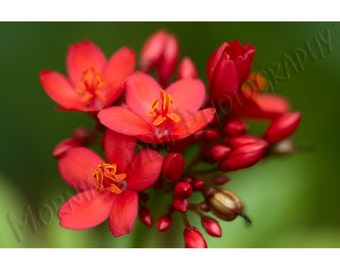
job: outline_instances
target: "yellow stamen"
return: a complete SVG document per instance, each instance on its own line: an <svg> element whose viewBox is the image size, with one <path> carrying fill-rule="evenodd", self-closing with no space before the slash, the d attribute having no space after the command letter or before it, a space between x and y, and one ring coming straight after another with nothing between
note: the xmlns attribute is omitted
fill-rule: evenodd
<svg viewBox="0 0 340 270"><path fill-rule="evenodd" d="M82 75L81 81L76 90L80 95L82 95L81 101L85 103L91 102L92 101L93 103L93 99L97 98L103 102L105 101L105 97L102 92L103 82L103 80L101 76L97 71L95 67L91 67L83 70Z"/></svg>
<svg viewBox="0 0 340 270"><path fill-rule="evenodd" d="M155 100L152 104L151 110L148 114L148 116L155 117L155 119L153 122L153 126L158 126L163 123L168 119L169 119L176 123L180 122L180 118L176 113L171 111L170 107L174 102L174 100L172 96L161 89L160 92L160 99Z"/></svg>
<svg viewBox="0 0 340 270"><path fill-rule="evenodd" d="M116 164L111 164L106 163L102 164L99 164L97 168L93 171L92 176L96 179L97 185L97 191L101 191L104 188L116 194L120 194L121 190L117 184L119 182L125 179L126 178L126 174L122 173L123 174L116 174L117 168Z"/></svg>

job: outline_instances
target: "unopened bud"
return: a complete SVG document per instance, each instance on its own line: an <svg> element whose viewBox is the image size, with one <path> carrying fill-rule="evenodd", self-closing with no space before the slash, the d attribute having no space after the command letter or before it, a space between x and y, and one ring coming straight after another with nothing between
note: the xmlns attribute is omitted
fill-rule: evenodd
<svg viewBox="0 0 340 270"><path fill-rule="evenodd" d="M256 142L243 145L236 149L231 152L227 158L222 161L220 165L220 169L225 172L229 171L233 171L252 166L263 158L266 153L267 145L266 141L259 140Z"/></svg>
<svg viewBox="0 0 340 270"><path fill-rule="evenodd" d="M68 138L59 142L54 148L52 152L52 156L55 158L60 158L70 149L76 147L82 146L83 144L84 143L80 140L72 138Z"/></svg>
<svg viewBox="0 0 340 270"><path fill-rule="evenodd" d="M139 215L140 219L146 226L151 227L153 224L153 219L151 213L148 208L144 207L141 207L140 210Z"/></svg>
<svg viewBox="0 0 340 270"><path fill-rule="evenodd" d="M203 137L203 139L207 142L216 142L218 140L219 136L219 132L215 129L212 129L211 128L204 130Z"/></svg>
<svg viewBox="0 0 340 270"><path fill-rule="evenodd" d="M256 142L259 139L252 136L248 135L243 134L245 135L239 135L231 137L227 137L224 139L224 143L234 149L238 148L243 145Z"/></svg>
<svg viewBox="0 0 340 270"><path fill-rule="evenodd" d="M177 197L175 197L172 202L172 206L179 212L184 213L188 210L189 204L188 200L186 199L181 198Z"/></svg>
<svg viewBox="0 0 340 270"><path fill-rule="evenodd" d="M223 185L229 182L230 182L230 178L224 175L220 175L218 176L217 176L213 178L212 179L213 182L217 185Z"/></svg>
<svg viewBox="0 0 340 270"><path fill-rule="evenodd" d="M217 145L215 145L203 150L203 154L205 158L208 162L216 162L225 158L226 158L231 151L231 148L225 145L221 144Z"/></svg>
<svg viewBox="0 0 340 270"><path fill-rule="evenodd" d="M222 233L222 231L220 225L218 221L210 217L206 216L205 216L201 218L201 223L203 227L209 235L213 236L214 237L221 237Z"/></svg>
<svg viewBox="0 0 340 270"><path fill-rule="evenodd" d="M181 79L194 79L198 77L197 75L197 71L195 66L191 59L189 57L185 57L181 62L178 69L178 78Z"/></svg>
<svg viewBox="0 0 340 270"><path fill-rule="evenodd" d="M88 143L92 140L94 139L95 135L93 131L89 129L83 128L78 128L73 131L73 138L83 141L84 143Z"/></svg>
<svg viewBox="0 0 340 270"><path fill-rule="evenodd" d="M228 121L227 122L223 128L226 134L230 135L228 136L233 136L245 133L248 129L248 125L239 119L233 119Z"/></svg>
<svg viewBox="0 0 340 270"><path fill-rule="evenodd" d="M189 198L192 194L192 185L190 183L184 182L178 182L175 187L174 193L176 197L178 197L184 199Z"/></svg>
<svg viewBox="0 0 340 270"><path fill-rule="evenodd" d="M203 236L196 227L192 226L187 226L183 233L185 244L185 248L207 248L207 244Z"/></svg>
<svg viewBox="0 0 340 270"><path fill-rule="evenodd" d="M235 219L238 215L245 216L242 211L244 207L240 199L236 194L229 190L223 189L216 189L207 192L206 196L208 200L209 204L211 208L211 212L218 217L222 219L227 221L231 221Z"/></svg>
<svg viewBox="0 0 340 270"><path fill-rule="evenodd" d="M205 185L204 181L200 179L194 179L191 184L192 184L193 191L200 191L204 189Z"/></svg>
<svg viewBox="0 0 340 270"><path fill-rule="evenodd" d="M177 181L179 179L183 172L185 163L184 157L179 153L169 153L169 154L165 156L162 166L161 175L167 180L172 183Z"/></svg>
<svg viewBox="0 0 340 270"><path fill-rule="evenodd" d="M160 231L165 231L171 227L172 223L172 219L170 215L165 215L161 216L158 220L157 225L157 229Z"/></svg>
<svg viewBox="0 0 340 270"><path fill-rule="evenodd" d="M275 118L266 131L264 135L264 139L269 143L275 143L280 141L291 135L297 128L300 122L301 118L301 114L298 112L288 112L279 117Z"/></svg>

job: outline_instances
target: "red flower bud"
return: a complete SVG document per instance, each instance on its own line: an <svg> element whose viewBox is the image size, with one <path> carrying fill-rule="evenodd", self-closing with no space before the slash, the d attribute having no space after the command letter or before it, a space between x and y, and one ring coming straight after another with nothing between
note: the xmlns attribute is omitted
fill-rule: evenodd
<svg viewBox="0 0 340 270"><path fill-rule="evenodd" d="M193 180L191 184L192 184L193 191L198 191L203 190L204 186L205 186L204 181L203 181L199 179L194 179L196 180Z"/></svg>
<svg viewBox="0 0 340 270"><path fill-rule="evenodd" d="M248 129L248 128L247 124L242 121L238 119L233 119L228 121L227 122L223 128L227 135L228 134L229 136L233 136L245 133Z"/></svg>
<svg viewBox="0 0 340 270"><path fill-rule="evenodd" d="M80 140L86 143L89 143L95 136L95 135L92 130L91 130L84 128L78 128L73 131L73 138Z"/></svg>
<svg viewBox="0 0 340 270"><path fill-rule="evenodd" d="M199 208L203 211L208 212L206 211L210 211L210 206L206 201L202 201L204 202L199 203Z"/></svg>
<svg viewBox="0 0 340 270"><path fill-rule="evenodd" d="M171 227L172 223L172 219L170 215L165 215L161 216L158 220L157 225L157 229L160 231L165 231Z"/></svg>
<svg viewBox="0 0 340 270"><path fill-rule="evenodd" d="M84 143L80 140L72 138L68 138L59 142L54 148L52 152L52 156L55 158L60 158L70 149L76 147L82 146L83 144Z"/></svg>
<svg viewBox="0 0 340 270"><path fill-rule="evenodd" d="M238 148L243 145L251 143L255 143L258 139L258 138L253 137L249 135L236 135L238 136L228 137L224 139L224 143L234 149Z"/></svg>
<svg viewBox="0 0 340 270"><path fill-rule="evenodd" d="M216 142L214 141L218 140L219 136L219 132L215 129L209 129L211 128L204 130L203 139L207 142Z"/></svg>
<svg viewBox="0 0 340 270"><path fill-rule="evenodd" d="M192 194L192 185L190 183L184 182L178 182L175 187L174 193L176 197L178 197L184 199L189 198Z"/></svg>
<svg viewBox="0 0 340 270"><path fill-rule="evenodd" d="M226 146L222 144L218 144L220 145L215 145L204 150L203 151L204 156L207 161L212 163L223 159L227 157L231 150L230 147Z"/></svg>
<svg viewBox="0 0 340 270"><path fill-rule="evenodd" d="M221 170L226 172L229 171L234 171L240 169L249 167L253 165L259 161L265 155L267 147L267 143L261 140L257 140L256 142L243 145L236 149L231 152L228 157L221 162L220 167Z"/></svg>
<svg viewBox="0 0 340 270"><path fill-rule="evenodd" d="M213 236L214 237L221 237L222 233L222 231L220 225L218 221L210 217L206 216L205 216L201 218L201 223L203 227L209 235Z"/></svg>
<svg viewBox="0 0 340 270"><path fill-rule="evenodd" d="M153 219L151 213L148 208L144 207L142 207L140 208L139 217L140 219L146 226L151 227L153 223Z"/></svg>
<svg viewBox="0 0 340 270"><path fill-rule="evenodd" d="M227 43L224 43L210 55L206 68L210 93L212 101L219 104L228 103L231 97L235 96L240 86L249 76L253 59L255 54L255 49L253 45L249 44L241 45L240 41L234 40Z"/></svg>
<svg viewBox="0 0 340 270"><path fill-rule="evenodd" d="M217 185L223 185L229 182L230 182L230 178L224 175L220 175L215 177L211 180Z"/></svg>
<svg viewBox="0 0 340 270"><path fill-rule="evenodd" d="M185 244L185 248L207 248L207 244L203 236L196 227L192 226L187 226L183 233Z"/></svg>
<svg viewBox="0 0 340 270"><path fill-rule="evenodd" d="M188 57L184 57L179 66L178 75L178 79L194 79L198 77L197 75L197 71L195 66L191 59Z"/></svg>
<svg viewBox="0 0 340 270"><path fill-rule="evenodd" d="M161 172L161 174L164 178L170 182L175 182L179 179L183 172L185 163L184 157L179 153L168 153L170 154L166 155L163 161Z"/></svg>
<svg viewBox="0 0 340 270"><path fill-rule="evenodd" d="M175 197L172 202L173 208L182 213L185 213L187 211L189 204L187 199L184 199L179 197Z"/></svg>
<svg viewBox="0 0 340 270"><path fill-rule="evenodd" d="M275 143L280 141L284 139L289 136L295 131L299 124L301 119L301 114L298 112L288 112L279 117L275 118L266 131L263 137L269 143Z"/></svg>

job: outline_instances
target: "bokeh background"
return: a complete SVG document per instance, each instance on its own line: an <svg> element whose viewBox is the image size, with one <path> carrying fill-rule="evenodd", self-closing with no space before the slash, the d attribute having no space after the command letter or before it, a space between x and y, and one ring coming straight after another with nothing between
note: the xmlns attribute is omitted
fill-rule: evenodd
<svg viewBox="0 0 340 270"><path fill-rule="evenodd" d="M276 66L281 67L270 91L286 96L291 100L292 110L301 110L303 118L299 128L293 137L298 149L292 156L268 159L251 168L230 174L232 180L228 187L237 193L244 201L247 213L254 223L248 228L240 218L230 222L222 222L223 238L206 237L209 247L224 248L271 248L282 247L286 248L303 247L311 248L340 247L339 115L340 79L340 23L333 22L164 22L0 22L0 28L0 154L0 247L70 247L74 248L81 247L183 247L182 228L180 221L167 232L161 233L154 228L147 228L138 219L132 234L118 238L112 237L107 228L107 222L93 229L81 231L66 230L58 225L57 210L61 202L67 199L72 191L62 180L58 173L56 160L51 157L51 151L57 142L70 136L73 129L79 126L92 127L91 119L80 113L55 110L55 103L48 98L39 82L39 72L44 69L52 69L65 73L65 57L67 48L70 44L86 39L93 41L109 56L121 46L128 46L135 50L138 57L144 40L154 32L162 28L166 29L177 35L181 46L181 56L189 56L195 61L201 78L206 82L205 67L209 55L223 42L238 38L243 43L253 43L257 49L253 69L266 72ZM165 205L164 199L158 196L154 204ZM306 59L299 64L296 52L300 52L300 60L306 53ZM162 214L164 209L158 209L154 216ZM286 78L285 64L289 74Z"/></svg>

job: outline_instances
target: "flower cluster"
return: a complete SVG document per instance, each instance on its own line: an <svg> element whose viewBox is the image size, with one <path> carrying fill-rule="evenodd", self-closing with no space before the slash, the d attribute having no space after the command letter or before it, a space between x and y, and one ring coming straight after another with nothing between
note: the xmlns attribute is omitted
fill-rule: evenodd
<svg viewBox="0 0 340 270"><path fill-rule="evenodd" d="M97 45L89 41L83 41L69 46L66 58L67 77L55 71L45 70L40 73L40 82L47 95L58 104L60 110L83 112L93 118L94 127L90 129L81 127L74 130L72 136L59 142L51 154L57 159L60 175L67 184L76 189L77 193L61 205L58 214L61 227L76 230L91 228L107 220L111 234L116 237L132 232L137 218L148 227L153 227L155 218L157 231L164 232L172 226L174 214L182 215L184 247L207 248L207 243L200 229L213 237L222 237L220 221L231 221L240 216L248 223L252 222L245 213L242 201L237 194L223 186L231 180L227 173L247 168L272 155L293 153L294 145L291 136L299 124L302 114L290 110L289 102L284 97L265 92L267 81L261 73L251 70L256 48L250 44L242 45L238 40L222 43L207 60L206 77L200 79L194 62L187 56L181 58L177 37L165 30L161 30L148 37L143 46L137 63L135 51L127 47L120 48L108 59ZM164 206L164 212L157 216L151 212L150 198L154 193L170 194L168 202ZM248 119L264 121L267 128L259 134L251 132ZM202 221L199 225L192 224L188 215L189 210Z"/></svg>

